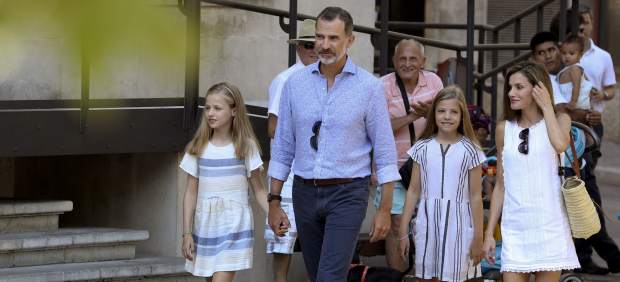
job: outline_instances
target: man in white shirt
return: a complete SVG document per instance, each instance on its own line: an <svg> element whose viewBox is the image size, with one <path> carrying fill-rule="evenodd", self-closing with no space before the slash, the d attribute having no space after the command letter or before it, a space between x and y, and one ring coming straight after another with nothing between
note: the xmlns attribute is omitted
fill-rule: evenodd
<svg viewBox="0 0 620 282"><path fill-rule="evenodd" d="M318 60L318 57L314 49L315 35L315 20L304 20L301 24L299 33L296 39L289 40L288 43L296 45L296 51L299 59L297 63L280 73L275 77L269 87L268 124L268 135L271 139L274 137L278 116L280 100L284 84L291 74ZM280 196L281 207L286 212L290 222L290 226L285 236L281 237L275 235L267 223L265 229L266 251L273 254L273 263L274 281L279 282L287 281L287 275L297 236L297 229L295 225L292 198L292 192L293 174L291 173L283 186Z"/></svg>
<svg viewBox="0 0 620 282"><path fill-rule="evenodd" d="M595 45L591 37L593 30L593 15L591 9L586 5L579 5L579 17L580 15L579 35L584 41L584 53L580 61L586 75L598 91L594 91L591 95L593 109L602 113L604 110L604 104L614 98L616 91L616 77L612 60L609 53ZM593 248L607 263L610 272L615 273L620 272L620 250L613 240L605 233L605 221L602 214L598 213L601 220L602 230L598 233L586 240L580 239L575 240L578 256L581 264L587 263L591 257ZM598 205L602 207L601 200L601 196L598 190L594 191L588 190L589 194ZM604 132L602 123L592 127L602 140ZM601 154L599 152L592 153L594 167Z"/></svg>
<svg viewBox="0 0 620 282"><path fill-rule="evenodd" d="M595 45L591 37L593 30L593 22L594 18L590 7L586 5L580 4L578 10L580 22L578 35L584 40L584 52L580 60L580 64L584 69L585 75L594 86L595 90L591 92L592 103L592 108L601 113L604 111L605 103L613 99L616 92L616 78L613 63L609 53ZM569 27L571 22L573 9L569 9L566 14L567 30L559 31L559 12L553 19L551 25L551 30L558 34L562 32L568 35L570 31ZM599 124L592 126L596 133L602 138L603 132L603 125ZM600 154L596 153L594 156L594 167Z"/></svg>
<svg viewBox="0 0 620 282"><path fill-rule="evenodd" d="M604 102L608 101L614 98L616 90L616 79L613 62L609 53L595 45L591 37L593 29L593 16L590 8L584 5L580 5L579 9L580 15L579 35L584 41L584 53L580 61L586 75L596 88L598 90L591 96L593 101L600 105L598 109L594 106L596 110L602 113L604 110ZM602 136L602 131L598 134Z"/></svg>
<svg viewBox="0 0 620 282"><path fill-rule="evenodd" d="M563 65L561 61L559 47L556 34L546 31L537 33L533 36L530 42L530 46L532 53L531 60L544 66L549 75L553 89L552 90L555 104L557 109L567 110L565 105L569 102L560 92L558 80L556 74L562 69ZM600 112L590 110L575 109L569 112L572 119L583 123L592 126L600 124L601 118Z"/></svg>

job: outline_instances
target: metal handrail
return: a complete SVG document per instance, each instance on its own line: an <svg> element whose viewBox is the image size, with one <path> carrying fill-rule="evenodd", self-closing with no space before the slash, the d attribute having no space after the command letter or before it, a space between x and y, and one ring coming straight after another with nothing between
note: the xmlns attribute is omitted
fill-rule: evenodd
<svg viewBox="0 0 620 282"><path fill-rule="evenodd" d="M220 5L248 11L276 16L283 18L288 18L289 14L287 11L234 1L228 0L201 0L202 2ZM399 32L388 31L388 37L396 39L413 39L423 44L428 46L446 49L454 51L467 51L467 46L463 44L458 44L450 43L438 40L421 37ZM528 44L496 43L498 44L490 43L482 44L474 45L474 50L508 50L521 49L519 50L529 49ZM353 25L353 31L371 35L377 35L381 34L381 29L359 25ZM297 14L298 20L312 19L316 20L316 17L304 14ZM489 26L481 26L480 27L485 30L491 27ZM460 26L460 24L454 24L454 26ZM453 25L451 24L447 24L446 26Z"/></svg>
<svg viewBox="0 0 620 282"><path fill-rule="evenodd" d="M474 50L482 51L487 50L529 50L530 48L528 43L492 43L490 44L480 44L474 45Z"/></svg>
<svg viewBox="0 0 620 282"><path fill-rule="evenodd" d="M476 72L474 75L475 78L480 81L483 81L492 76L496 74L501 72L514 64L527 59L527 58L531 56L531 52L527 52L520 55L501 65L489 71L482 74Z"/></svg>
<svg viewBox="0 0 620 282"><path fill-rule="evenodd" d="M468 24L441 23L436 23L416 22L394 21L389 21L387 25L391 28L401 28L424 29L466 29ZM494 26L483 24L477 24L473 27L477 30L481 30L492 31ZM381 24L378 21L376 24L377 25Z"/></svg>
<svg viewBox="0 0 620 282"><path fill-rule="evenodd" d="M530 15L531 14L540 8L542 8L556 0L543 0L536 3L535 3L526 9L519 13L506 20L501 23L494 26L493 31L498 31L523 18Z"/></svg>
<svg viewBox="0 0 620 282"><path fill-rule="evenodd" d="M201 2L215 4L248 11L275 16L287 18L289 17L289 12L284 10L249 4L242 2L233 1L225 0L201 0ZM304 14L298 13L298 20L312 19L316 19L316 17ZM206 6L202 6L203 8Z"/></svg>
<svg viewBox="0 0 620 282"><path fill-rule="evenodd" d="M388 37L395 39L413 39L425 45L434 47L447 49L455 51L463 51L467 49L465 45L456 44L422 37L394 31L388 31Z"/></svg>

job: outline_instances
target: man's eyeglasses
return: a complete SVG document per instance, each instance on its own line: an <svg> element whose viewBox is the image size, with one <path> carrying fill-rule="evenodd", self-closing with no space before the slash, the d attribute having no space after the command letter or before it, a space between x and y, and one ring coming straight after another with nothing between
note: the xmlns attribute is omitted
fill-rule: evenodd
<svg viewBox="0 0 620 282"><path fill-rule="evenodd" d="M319 121L316 121L313 126L312 129L313 134L314 134L310 139L310 145L316 152L318 149L318 135L320 131L321 123L323 122Z"/></svg>
<svg viewBox="0 0 620 282"><path fill-rule="evenodd" d="M519 134L519 138L523 141L518 145L518 151L523 154L528 154L529 150L528 142L529 132L529 128L525 128L527 129L523 129Z"/></svg>
<svg viewBox="0 0 620 282"><path fill-rule="evenodd" d="M315 46L315 43L313 42L305 42L301 45L305 48L303 49L309 50L313 50Z"/></svg>

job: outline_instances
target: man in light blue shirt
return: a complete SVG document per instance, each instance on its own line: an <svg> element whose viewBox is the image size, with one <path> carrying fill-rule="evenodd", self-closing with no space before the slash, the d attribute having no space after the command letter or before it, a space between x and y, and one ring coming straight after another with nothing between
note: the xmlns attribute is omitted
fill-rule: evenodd
<svg viewBox="0 0 620 282"><path fill-rule="evenodd" d="M327 7L319 14L316 29L315 49L320 61L293 74L284 85L280 106L279 117L272 148L269 174L272 178L269 211L269 224L275 233L282 235L287 231L288 221L285 213L280 209L279 192L291 169L293 159L295 159L292 170L295 175L293 186L293 206L305 264L311 281L345 281L361 225L365 216L369 192L369 178L371 171L371 156L377 168L378 183L383 185L383 199L375 216L370 241L382 240L389 231L392 190L392 182L400 180L398 172L395 146L382 85L379 79L353 63L347 55L347 50L354 42L352 18L348 12L338 7Z"/></svg>

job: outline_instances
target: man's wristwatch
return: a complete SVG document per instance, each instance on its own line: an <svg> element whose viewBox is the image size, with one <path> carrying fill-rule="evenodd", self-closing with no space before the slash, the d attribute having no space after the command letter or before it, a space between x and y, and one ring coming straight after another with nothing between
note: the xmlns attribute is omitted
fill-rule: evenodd
<svg viewBox="0 0 620 282"><path fill-rule="evenodd" d="M274 200L281 201L282 199L282 198L279 194L275 194L269 193L267 197L267 200L269 203L273 201Z"/></svg>

